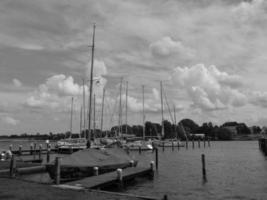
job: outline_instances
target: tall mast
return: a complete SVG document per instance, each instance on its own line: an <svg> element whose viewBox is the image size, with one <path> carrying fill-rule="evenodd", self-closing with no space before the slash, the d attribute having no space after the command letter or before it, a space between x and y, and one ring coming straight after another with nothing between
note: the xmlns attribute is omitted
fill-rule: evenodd
<svg viewBox="0 0 267 200"><path fill-rule="evenodd" d="M91 66L90 83L89 100L89 106L88 110L89 114L88 115L88 137L87 137L89 142L89 146L90 146L91 140L91 112L92 100L93 84L93 72L94 60L94 56L95 40L95 29L96 25L94 23L93 30L93 34L92 43L91 50L92 48L91 61Z"/></svg>
<svg viewBox="0 0 267 200"><path fill-rule="evenodd" d="M96 111L96 98L94 93L93 104L93 139L92 137L93 141L95 139L96 129L96 117L95 119L96 115L95 117Z"/></svg>
<svg viewBox="0 0 267 200"><path fill-rule="evenodd" d="M105 87L103 90L102 100L102 104L101 117L101 127L100 125L101 129L101 133L102 135L103 125L103 118L104 106L105 92Z"/></svg>
<svg viewBox="0 0 267 200"><path fill-rule="evenodd" d="M72 117L73 113L73 98L72 96L71 103L71 110L70 123L70 136L71 138L72 130L72 119L73 115Z"/></svg>
<svg viewBox="0 0 267 200"><path fill-rule="evenodd" d="M83 122L83 129L85 132L86 128L86 113L85 98L85 81L83 77L83 119L84 117Z"/></svg>
<svg viewBox="0 0 267 200"><path fill-rule="evenodd" d="M122 106L121 103L122 105L121 99L122 101L122 93L121 95L122 91L122 82L123 78L121 76L120 85L120 89L119 104L119 120L118 135L119 133L118 137L121 133L122 119Z"/></svg>
<svg viewBox="0 0 267 200"><path fill-rule="evenodd" d="M80 133L79 137L81 138L82 134L82 131L83 127L82 129L83 117L82 119L83 115L82 117L83 113L83 106L81 106L80 113Z"/></svg>
<svg viewBox="0 0 267 200"><path fill-rule="evenodd" d="M125 112L126 116L126 122L125 120L126 124L126 134L128 134L128 130L127 126L128 122L127 120L128 110L128 81L126 81L126 114Z"/></svg>
<svg viewBox="0 0 267 200"><path fill-rule="evenodd" d="M142 103L143 107L143 139L145 139L145 118L144 105L144 85L142 85L142 98L143 96L142 100L143 99Z"/></svg>
<svg viewBox="0 0 267 200"><path fill-rule="evenodd" d="M162 131L161 134L163 138L164 136L164 123L163 108L163 94L162 81L160 83L161 99L161 108L162 122Z"/></svg>
<svg viewBox="0 0 267 200"><path fill-rule="evenodd" d="M173 105L174 113L174 124L175 126L174 127L176 139L178 139L178 137L176 125L176 110L175 105Z"/></svg>

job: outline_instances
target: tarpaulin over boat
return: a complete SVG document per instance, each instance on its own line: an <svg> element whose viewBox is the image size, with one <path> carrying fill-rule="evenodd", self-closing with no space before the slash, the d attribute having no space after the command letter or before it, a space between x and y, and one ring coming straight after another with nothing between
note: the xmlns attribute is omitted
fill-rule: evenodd
<svg viewBox="0 0 267 200"><path fill-rule="evenodd" d="M123 149L117 148L111 148L109 149L86 149L79 151L67 156L63 157L61 161L61 165L66 166L84 167L91 166L100 166L115 165L125 163L129 163L132 159Z"/></svg>

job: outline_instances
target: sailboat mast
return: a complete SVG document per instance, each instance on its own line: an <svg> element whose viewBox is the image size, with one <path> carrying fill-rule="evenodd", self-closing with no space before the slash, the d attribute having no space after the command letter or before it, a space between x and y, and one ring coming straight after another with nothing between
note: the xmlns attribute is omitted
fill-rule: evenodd
<svg viewBox="0 0 267 200"><path fill-rule="evenodd" d="M100 125L101 129L101 134L102 136L103 124L103 118L104 106L105 92L105 87L103 90L102 100L102 104L101 115L101 127Z"/></svg>
<svg viewBox="0 0 267 200"><path fill-rule="evenodd" d="M83 106L81 106L80 113L80 133L79 137L81 138L82 134L82 125L83 121L82 116L83 118L82 114L83 116Z"/></svg>
<svg viewBox="0 0 267 200"><path fill-rule="evenodd" d="M95 119L96 115L95 117L96 111L96 98L94 93L93 103L94 107L93 105L93 138L92 138L94 141L96 129L96 117Z"/></svg>
<svg viewBox="0 0 267 200"><path fill-rule="evenodd" d="M127 117L128 113L128 81L126 81L126 114L125 112L126 116L126 122L125 120L126 124L126 134L128 134L128 130L127 126L128 122L127 119L128 121Z"/></svg>
<svg viewBox="0 0 267 200"><path fill-rule="evenodd" d="M174 127L176 139L178 139L178 137L176 125L176 110L175 105L173 105L174 113L174 124L175 126Z"/></svg>
<svg viewBox="0 0 267 200"><path fill-rule="evenodd" d="M86 128L86 113L85 98L85 81L83 77L83 119L84 117L83 122L83 129L85 132Z"/></svg>
<svg viewBox="0 0 267 200"><path fill-rule="evenodd" d="M96 25L94 23L93 30L93 34L92 43L91 50L92 48L91 61L91 66L90 83L89 100L89 108L88 113L89 111L88 118L88 135L87 137L89 142L89 146L90 146L91 140L91 132L90 134L91 128L91 113L92 99L93 83L93 72L94 60L94 56L95 40L95 29Z"/></svg>
<svg viewBox="0 0 267 200"><path fill-rule="evenodd" d="M144 105L144 85L142 85L142 98L143 96L142 100L143 99L142 103L143 107L143 139L145 139L145 118Z"/></svg>
<svg viewBox="0 0 267 200"><path fill-rule="evenodd" d="M163 94L162 81L160 83L161 99L161 108L162 122L162 131L161 134L162 132L162 137L164 137L164 123L163 108Z"/></svg>
<svg viewBox="0 0 267 200"><path fill-rule="evenodd" d="M71 138L72 130L72 122L73 118L72 120L73 114L73 98L72 96L71 103L71 110L70 123L70 136Z"/></svg>
<svg viewBox="0 0 267 200"><path fill-rule="evenodd" d="M121 106L122 102L121 103L122 97L121 99L122 95L121 92L122 94L122 82L123 78L121 78L120 83L120 89L119 104L119 121L118 125L119 123L118 132L119 135L118 136L121 134L121 129L122 123L121 119L122 121L122 104Z"/></svg>

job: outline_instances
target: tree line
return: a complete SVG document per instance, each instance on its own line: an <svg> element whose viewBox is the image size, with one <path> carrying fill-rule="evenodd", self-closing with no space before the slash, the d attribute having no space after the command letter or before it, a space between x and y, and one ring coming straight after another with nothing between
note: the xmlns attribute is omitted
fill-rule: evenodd
<svg viewBox="0 0 267 200"><path fill-rule="evenodd" d="M213 122L206 122L201 125L199 125L191 119L184 119L176 124L174 124L167 120L163 120L164 134L162 136L162 125L158 123L155 123L148 121L145 124L145 137L150 138L156 138L169 139L178 138L182 140L195 138L201 135L207 138L215 140L232 140L234 137L239 136L253 134L258 134L263 130L259 126L255 126L249 127L244 123L232 122L226 122L220 126L211 124ZM102 131L98 129L91 131L92 138L97 137L102 137L106 136L112 137L116 136L119 132L123 134L128 134L137 137L143 137L143 126L139 125L135 125L131 126L125 124L120 127L116 126L112 127L110 130ZM69 131L64 133L55 133L42 134L38 133L34 134L29 134L25 133L18 135L0 136L0 138L23 138L45 140L57 140L71 136L74 137L79 137L79 134L71 134ZM88 130L84 130L86 131L82 131L82 137L88 136Z"/></svg>

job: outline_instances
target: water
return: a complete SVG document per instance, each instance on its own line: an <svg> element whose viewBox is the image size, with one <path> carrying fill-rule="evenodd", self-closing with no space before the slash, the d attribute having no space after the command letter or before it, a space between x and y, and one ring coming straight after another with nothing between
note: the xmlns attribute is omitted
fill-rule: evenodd
<svg viewBox="0 0 267 200"><path fill-rule="evenodd" d="M259 150L257 141L235 142L213 142L210 148L203 148L199 149L196 144L193 150L190 144L188 150L181 148L179 152L177 148L172 152L171 148L167 149L163 152L159 149L159 169L153 181L142 181L135 185L127 188L127 192L142 195L150 195L158 197L163 197L164 193L168 195L169 199L181 199L185 200L190 199L214 199L219 200L238 199L266 199L267 195L267 161L263 155ZM206 166L208 182L203 183L202 176L201 155L203 152L206 157ZM154 160L154 155L149 152L144 155L140 156L136 153L136 157L140 157L140 160Z"/></svg>
<svg viewBox="0 0 267 200"><path fill-rule="evenodd" d="M165 148L164 152L159 148L159 169L152 181L145 179L136 181L138 183L127 187L126 193L142 195L155 196L161 198L164 194L168 195L169 199L177 199L188 200L193 199L238 200L266 199L267 195L267 161L263 154L259 150L257 141L233 141L231 142L212 142L210 148L204 148L202 142L200 150L196 142L193 150L190 142L188 150L182 148L178 151L177 146L173 152L171 148ZM150 152L144 152L140 155L136 152L131 154L139 160L139 164L148 167L151 160L154 160L155 155ZM203 184L202 177L201 154L204 153L206 157L207 182ZM15 150L21 144L28 145L33 141L17 141L12 143ZM0 142L0 149L9 146L10 142ZM44 141L39 141L39 143L44 143Z"/></svg>

